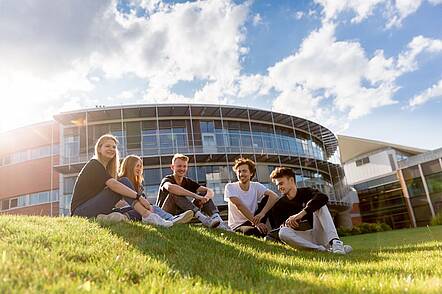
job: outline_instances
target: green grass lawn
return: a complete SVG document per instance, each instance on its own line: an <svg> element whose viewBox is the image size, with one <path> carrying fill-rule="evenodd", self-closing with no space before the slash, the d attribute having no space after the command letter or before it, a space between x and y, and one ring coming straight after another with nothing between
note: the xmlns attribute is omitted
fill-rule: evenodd
<svg viewBox="0 0 442 294"><path fill-rule="evenodd" d="M0 293L19 292L82 292L168 292L172 293L207 292L256 292L269 293L320 292L324 293L373 292L391 293L406 292L442 293L442 226L395 231L347 237L343 240L355 249L350 255L344 256L295 250L287 246L267 242L254 238L196 226L180 225L166 229L134 223L104 224L77 218L26 217L0 216Z"/></svg>

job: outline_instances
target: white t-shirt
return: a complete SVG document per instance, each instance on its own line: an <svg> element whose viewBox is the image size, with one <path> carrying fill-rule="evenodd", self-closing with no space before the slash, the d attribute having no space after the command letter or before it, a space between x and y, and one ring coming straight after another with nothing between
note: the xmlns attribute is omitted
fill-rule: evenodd
<svg viewBox="0 0 442 294"><path fill-rule="evenodd" d="M257 182L250 182L249 190L247 191L242 190L238 182L226 184L225 189L224 198L228 203L228 224L230 228L234 229L248 220L233 203L232 204L229 198L232 197L236 197L241 200L243 204L247 207L252 214L254 214L258 207L258 202L264 197L264 193L269 189L262 184Z"/></svg>

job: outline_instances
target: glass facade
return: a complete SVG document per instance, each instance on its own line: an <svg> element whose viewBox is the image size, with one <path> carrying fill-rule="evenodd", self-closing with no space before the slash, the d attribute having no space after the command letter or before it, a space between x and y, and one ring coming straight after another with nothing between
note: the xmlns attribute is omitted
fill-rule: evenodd
<svg viewBox="0 0 442 294"><path fill-rule="evenodd" d="M53 190L51 191L45 191L34 193L17 196L7 199L2 199L1 204L0 211L6 211L11 209L28 207L29 206L37 205L59 201L59 190Z"/></svg>
<svg viewBox="0 0 442 294"><path fill-rule="evenodd" d="M423 182L420 176L419 167L417 166L412 166L402 170L405 182L409 196L411 205L414 215L417 226L424 226L430 223L432 216L431 210L427 198Z"/></svg>
<svg viewBox="0 0 442 294"><path fill-rule="evenodd" d="M18 151L10 154L6 154L0 157L0 167L24 162L27 161L34 160L51 156L51 145L46 145L39 147ZM59 147L58 143L53 145L52 155L59 155Z"/></svg>
<svg viewBox="0 0 442 294"><path fill-rule="evenodd" d="M107 133L113 133L120 141L119 149L122 156L129 154L136 154L142 156L169 155L176 153L206 153L271 154L295 156L300 156L325 161L326 157L322 143L308 134L297 130L295 135L292 128L275 127L275 131L271 125L233 121L205 120L194 120L191 124L191 120L162 120L158 122L149 120L120 124L100 124L87 127L89 140L80 134L86 134L86 126L68 127L64 129L62 164L83 162L93 155L93 148L95 143L100 136Z"/></svg>
<svg viewBox="0 0 442 294"><path fill-rule="evenodd" d="M360 214L361 214L362 222L373 223L385 223L396 229L411 227L410 218L400 184L396 177L387 177L373 181L374 186L369 183L365 183L362 185L356 185L355 187L358 191ZM383 180L384 183L380 184Z"/></svg>
<svg viewBox="0 0 442 294"><path fill-rule="evenodd" d="M423 173L427 186L432 205L436 214L442 212L442 171L441 166L439 160L435 160L421 164Z"/></svg>

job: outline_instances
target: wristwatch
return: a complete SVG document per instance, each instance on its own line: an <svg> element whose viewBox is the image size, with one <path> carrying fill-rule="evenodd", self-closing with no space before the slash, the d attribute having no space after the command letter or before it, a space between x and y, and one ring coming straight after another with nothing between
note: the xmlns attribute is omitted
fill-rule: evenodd
<svg viewBox="0 0 442 294"><path fill-rule="evenodd" d="M134 199L139 200L140 197L144 195L143 194L142 192L137 192L136 198Z"/></svg>

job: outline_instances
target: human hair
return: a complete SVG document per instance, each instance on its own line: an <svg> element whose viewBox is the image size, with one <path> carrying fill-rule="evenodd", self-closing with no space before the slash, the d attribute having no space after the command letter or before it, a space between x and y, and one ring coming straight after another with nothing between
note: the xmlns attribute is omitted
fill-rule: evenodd
<svg viewBox="0 0 442 294"><path fill-rule="evenodd" d="M100 148L101 148L105 141L110 140L114 141L117 146L119 142L116 137L111 134L103 134L97 141L95 145L95 153L94 157L100 161L100 162L104 163L102 156L99 152ZM114 157L108 162L106 166L106 170L110 176L116 179L117 177L118 170L119 166L119 155L118 148L116 148L116 153Z"/></svg>
<svg viewBox="0 0 442 294"><path fill-rule="evenodd" d="M273 180L279 178L285 177L290 178L295 178L295 175L292 169L291 168L283 167L277 167L271 172L270 177Z"/></svg>
<svg viewBox="0 0 442 294"><path fill-rule="evenodd" d="M236 172L241 165L246 165L249 167L249 171L252 173L251 178L253 178L255 176L256 172L256 166L255 162L250 159L241 157L241 158L236 159L232 168Z"/></svg>
<svg viewBox="0 0 442 294"><path fill-rule="evenodd" d="M138 162L141 162L142 167L143 166L143 162L141 158L139 156L133 155L127 155L123 160L120 167L118 175L118 178L126 177L132 182L134 186L136 191L140 191L142 187L142 183L144 179L143 174L139 175L135 175L134 170Z"/></svg>
<svg viewBox="0 0 442 294"><path fill-rule="evenodd" d="M183 154L178 153L174 154L174 155L172 159L172 162L170 163L174 164L176 159L180 159L187 162L189 161L189 157Z"/></svg>

